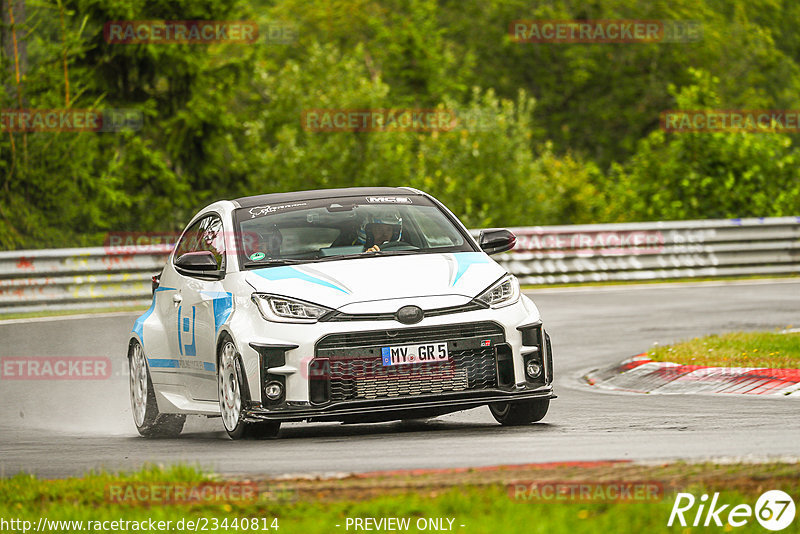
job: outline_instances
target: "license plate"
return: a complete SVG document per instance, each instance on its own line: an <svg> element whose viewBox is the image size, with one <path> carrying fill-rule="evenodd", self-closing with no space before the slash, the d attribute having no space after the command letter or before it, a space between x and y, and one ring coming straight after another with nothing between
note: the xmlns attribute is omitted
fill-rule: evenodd
<svg viewBox="0 0 800 534"><path fill-rule="evenodd" d="M382 360L383 366L391 366L415 364L430 362L440 362L449 360L448 347L446 342L441 343L405 345L390 347L382 347Z"/></svg>

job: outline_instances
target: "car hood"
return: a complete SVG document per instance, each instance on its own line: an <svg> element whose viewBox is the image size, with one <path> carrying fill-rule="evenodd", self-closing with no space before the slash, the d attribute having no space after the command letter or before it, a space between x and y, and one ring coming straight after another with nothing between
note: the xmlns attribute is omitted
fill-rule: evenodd
<svg viewBox="0 0 800 534"><path fill-rule="evenodd" d="M247 271L245 276L248 283L258 291L300 299L349 313L382 313L393 312L403 305L413 304L428 310L465 304L507 272L483 252L463 252L446 254L424 254L389 256L374 256L286 266L269 267Z"/></svg>

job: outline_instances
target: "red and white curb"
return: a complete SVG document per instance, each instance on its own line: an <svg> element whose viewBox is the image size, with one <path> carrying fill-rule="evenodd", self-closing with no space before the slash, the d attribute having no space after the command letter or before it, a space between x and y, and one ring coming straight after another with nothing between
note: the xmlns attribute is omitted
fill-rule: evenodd
<svg viewBox="0 0 800 534"><path fill-rule="evenodd" d="M677 364L668 362L654 362L643 354L614 365L587 373L584 378L588 384L602 389L629 392L659 394L684 394L713 393L800 397L800 369L783 369L728 367L715 367Z"/></svg>

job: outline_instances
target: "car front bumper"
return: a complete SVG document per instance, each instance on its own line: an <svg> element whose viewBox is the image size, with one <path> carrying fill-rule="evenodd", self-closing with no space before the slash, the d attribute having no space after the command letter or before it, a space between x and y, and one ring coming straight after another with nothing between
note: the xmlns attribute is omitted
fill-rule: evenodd
<svg viewBox="0 0 800 534"><path fill-rule="evenodd" d="M246 422L254 422L270 420L293 421L337 421L350 419L362 422L412 418L428 412L432 414L456 411L473 408L492 403L556 398L551 384L534 388L523 387L509 391L496 389L476 390L454 393L442 393L407 397L339 402L321 406L314 406L308 403L289 403L281 409L266 409L259 403L252 403L245 410L244 414Z"/></svg>
<svg viewBox="0 0 800 534"><path fill-rule="evenodd" d="M249 421L268 420L327 420L364 419L373 414L376 420L388 420L395 414L426 411L445 413L492 403L540 398L553 398L552 354L535 305L523 295L517 303L500 309L486 309L428 318L415 325L407 326L388 321L366 321L310 324L311 325L265 323L259 315L251 313L235 313L229 326L243 360L248 390L245 415ZM496 383L483 385L479 388L446 388L442 390L370 395L359 398L338 398L331 396L322 403L313 397L313 361L320 359L320 341L327 336L348 336L392 331L403 334L410 329L438 329L490 323L500 329L492 334L480 334L480 339L490 342L494 352L493 363L482 362L484 374L494 365L498 376ZM532 381L525 376L525 361L537 352L545 369L542 379ZM283 384L284 394L278 401L269 401L264 394L264 387L272 381L278 381ZM458 350L475 350L476 337L472 337L470 346L459 345ZM352 349L360 353L377 349L379 344ZM499 362L504 359L502 378ZM421 342L415 338L404 343ZM380 381L383 376L371 377ZM328 351L342 354L341 350Z"/></svg>

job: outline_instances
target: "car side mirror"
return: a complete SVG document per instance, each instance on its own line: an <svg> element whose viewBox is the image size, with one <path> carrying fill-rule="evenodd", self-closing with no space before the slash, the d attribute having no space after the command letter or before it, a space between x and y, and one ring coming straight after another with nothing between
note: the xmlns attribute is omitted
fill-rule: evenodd
<svg viewBox="0 0 800 534"><path fill-rule="evenodd" d="M508 230L504 229L489 229L480 231L479 242L480 249L490 255L512 250L516 243L516 236Z"/></svg>
<svg viewBox="0 0 800 534"><path fill-rule="evenodd" d="M183 274L215 274L210 271L217 271L218 267L216 258L212 252L208 251L198 251L194 252L188 252L183 254L175 260L175 266L177 270Z"/></svg>

